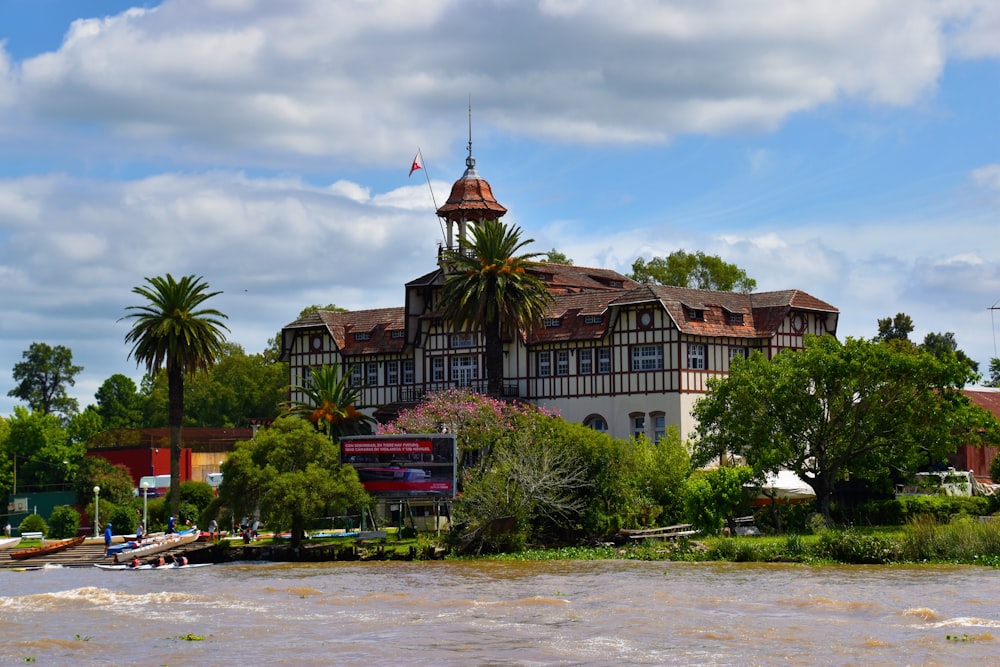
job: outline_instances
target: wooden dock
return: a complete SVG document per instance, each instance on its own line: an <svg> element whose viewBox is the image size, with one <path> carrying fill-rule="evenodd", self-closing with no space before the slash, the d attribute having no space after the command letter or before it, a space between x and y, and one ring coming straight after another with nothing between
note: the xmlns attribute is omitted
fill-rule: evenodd
<svg viewBox="0 0 1000 667"><path fill-rule="evenodd" d="M692 524L679 524L677 525L647 529L629 530L622 530L621 532L627 539L632 541L653 540L671 540L698 534L700 531L693 529Z"/></svg>

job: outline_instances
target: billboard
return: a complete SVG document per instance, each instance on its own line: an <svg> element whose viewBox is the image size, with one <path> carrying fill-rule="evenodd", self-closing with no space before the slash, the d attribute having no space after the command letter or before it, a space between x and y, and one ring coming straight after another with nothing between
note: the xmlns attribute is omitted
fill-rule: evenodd
<svg viewBox="0 0 1000 667"><path fill-rule="evenodd" d="M425 497L454 498L456 487L456 437L452 434L406 434L398 435L345 437L340 442L342 463L354 467L363 486L370 494L385 497Z"/></svg>

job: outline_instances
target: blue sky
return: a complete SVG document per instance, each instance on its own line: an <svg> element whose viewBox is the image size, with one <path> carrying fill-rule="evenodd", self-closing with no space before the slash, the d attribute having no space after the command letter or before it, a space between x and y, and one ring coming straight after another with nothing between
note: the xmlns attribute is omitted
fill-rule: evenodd
<svg viewBox="0 0 1000 667"><path fill-rule="evenodd" d="M840 336L874 336L877 319L905 311L916 323L913 339L949 330L984 371L997 352L1000 258L996 229L1000 207L1000 3L976 0L745 1L668 2L391 0L371 4L312 0L167 0L163 2L0 0L0 416L13 411L11 370L32 341L68 346L83 369L72 392L86 406L101 383L115 372L141 378L124 345L124 308L140 301L130 291L148 276L197 274L222 293L213 305L230 315L231 339L255 353L306 305L334 303L351 309L402 305L404 282L432 270L440 233L426 179L406 174L419 146L439 205L464 168L471 97L474 151L479 171L537 252L557 248L579 264L629 271L635 258L701 250L743 267L763 290L801 289L840 308Z"/></svg>

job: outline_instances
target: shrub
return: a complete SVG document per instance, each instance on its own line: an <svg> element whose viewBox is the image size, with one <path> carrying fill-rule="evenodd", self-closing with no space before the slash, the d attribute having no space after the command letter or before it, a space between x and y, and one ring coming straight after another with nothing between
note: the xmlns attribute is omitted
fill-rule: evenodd
<svg viewBox="0 0 1000 667"><path fill-rule="evenodd" d="M952 561L973 563L985 558L994 558L1000 555L1000 523L989 521L984 522L970 517L962 517L945 524L936 521L927 515L910 520L905 527L902 542L902 554L909 561Z"/></svg>
<svg viewBox="0 0 1000 667"><path fill-rule="evenodd" d="M991 503L990 498L979 496L960 496L912 495L888 500L875 500L864 504L859 513L863 520L873 525L902 525L919 516L930 517L940 523L945 523L956 515L982 516L990 513Z"/></svg>
<svg viewBox="0 0 1000 667"><path fill-rule="evenodd" d="M107 520L113 524L113 532L120 535L134 533L137 527L138 517L134 509L130 506L117 506L108 514L103 516L107 516Z"/></svg>
<svg viewBox="0 0 1000 667"><path fill-rule="evenodd" d="M30 514L22 521L18 529L19 534L22 534L26 532L41 532L43 536L47 536L49 531L45 521L39 514Z"/></svg>
<svg viewBox="0 0 1000 667"><path fill-rule="evenodd" d="M75 537L79 533L80 521L80 515L76 510L69 506L58 506L53 511L49 519L49 525L52 537L57 538L68 538Z"/></svg>
<svg viewBox="0 0 1000 667"><path fill-rule="evenodd" d="M854 564L883 564L898 560L897 548L891 540L882 536L861 533L853 529L848 529L841 531L828 530L822 532L816 547L816 552L818 556L843 563Z"/></svg>

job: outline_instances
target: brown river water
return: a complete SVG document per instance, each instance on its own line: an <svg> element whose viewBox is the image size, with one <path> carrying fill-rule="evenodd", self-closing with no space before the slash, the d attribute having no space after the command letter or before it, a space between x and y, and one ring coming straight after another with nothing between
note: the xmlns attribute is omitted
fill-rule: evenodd
<svg viewBox="0 0 1000 667"><path fill-rule="evenodd" d="M534 666L555 665L982 665L1000 663L1000 570L971 567L892 567L569 561L520 563L450 561L423 563L228 564L173 571L106 571L79 567L0 572L0 664L87 665L391 665ZM204 637L200 642L181 639L188 634Z"/></svg>

